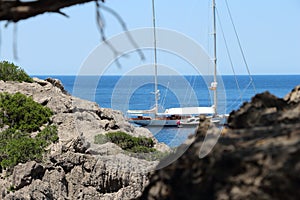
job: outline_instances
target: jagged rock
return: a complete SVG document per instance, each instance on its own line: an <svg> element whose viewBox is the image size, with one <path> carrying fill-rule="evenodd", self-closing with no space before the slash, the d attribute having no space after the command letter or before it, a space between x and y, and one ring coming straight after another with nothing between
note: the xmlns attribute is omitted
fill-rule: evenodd
<svg viewBox="0 0 300 200"><path fill-rule="evenodd" d="M12 193L2 196L2 199L42 199L111 199L132 199L140 195L148 180L149 171L154 168L157 162L150 162L130 157L123 154L96 157L94 156L77 153L69 152L52 158L50 163L45 163L44 169L45 169L44 175L39 179L32 179L31 184L28 184Z"/></svg>
<svg viewBox="0 0 300 200"><path fill-rule="evenodd" d="M43 80L42 80L38 78L34 77L32 78L34 82L39 84L40 85L44 87L45 86L49 84L50 82Z"/></svg>
<svg viewBox="0 0 300 200"><path fill-rule="evenodd" d="M100 109L96 112L98 116L99 116L101 120L109 120L109 121L113 119L114 119L113 114L109 109L101 108L103 109Z"/></svg>
<svg viewBox="0 0 300 200"><path fill-rule="evenodd" d="M259 126L270 126L279 123L291 122L293 121L297 122L300 116L299 109L299 105L295 104L297 100L296 95L297 97L299 87L297 87L284 99L278 98L268 92L263 93L255 95L250 102L245 103L236 111L231 112L228 119L228 123L229 127L234 128L249 128L254 126L258 127ZM292 101L294 104L291 104Z"/></svg>
<svg viewBox="0 0 300 200"><path fill-rule="evenodd" d="M92 148L87 149L86 152L86 153L94 155L115 155L121 153L123 151L120 147L113 143L107 142L107 143L100 145L98 145Z"/></svg>
<svg viewBox="0 0 300 200"><path fill-rule="evenodd" d="M166 145L159 143L147 129L134 127L128 122L125 119L121 112L109 109L101 108L95 103L67 95L62 85L55 80L49 79L45 81L35 78L33 83L1 82L0 87L0 92L14 93L19 92L31 97L37 102L50 108L54 113L50 123L57 125L59 140L56 144L48 146L49 154L44 158L43 163L29 162L16 166L10 176L9 172L0 174L0 199L8 200L19 199L98 199L129 199L137 197L148 182L148 173L156 167L158 161L148 161L131 157L119 147L113 143L97 144L94 143L94 137L98 134L103 134L113 131L122 131L134 136L140 136L151 137L154 141L155 149L166 152L170 150Z"/></svg>
<svg viewBox="0 0 300 200"><path fill-rule="evenodd" d="M44 167L40 164L35 162L36 161L31 161L24 164L19 164L16 166L15 167L12 176L12 184L16 190L28 185L31 184L32 180L37 179L41 179L44 175L45 171Z"/></svg>
<svg viewBox="0 0 300 200"><path fill-rule="evenodd" d="M200 150L206 143L214 139L213 135L217 133L218 129L212 128L208 128L208 121L200 123L199 128L190 147L183 155L170 165L164 168L154 172L151 176L148 186L144 189L143 194L137 199L165 200L163 199L189 199L193 200L204 199L210 199L223 200L230 199L234 200L247 199L251 200L260 199L280 200L285 199L293 200L299 199L300 175L300 133L299 102L292 105L267 93L263 93L254 97L251 102L242 106L241 109L231 114L232 126L234 125L234 129L227 129L225 134L220 137L217 143L209 154L200 160L199 155ZM290 120L283 120L282 116L289 115L292 110L294 113ZM271 119L275 119L266 123L262 122L262 118ZM276 112L267 112L271 108L276 108ZM237 123L244 119L243 126ZM208 140L204 142L205 135ZM258 112L253 114L253 110Z"/></svg>
<svg viewBox="0 0 300 200"><path fill-rule="evenodd" d="M48 187L48 190L46 190L48 194L44 196L52 196L53 199L64 199L68 198L68 183L66 179L66 174L64 170L63 171L61 167L58 167L53 170L51 168L47 170L46 171L44 176L42 180L44 184L45 187L41 190L39 188L39 183L41 182L36 182L32 184L29 193L33 193L30 195L34 196L34 193L38 193L42 192L43 194L43 189Z"/></svg>
<svg viewBox="0 0 300 200"><path fill-rule="evenodd" d="M79 136L84 137L86 142L93 143L94 137L97 134L113 131L122 131L135 136L142 136L151 137L157 144L158 142L148 129L136 128L126 121L122 113L121 112L105 108L100 108L95 102L91 102L67 95L65 95L61 88L59 88L49 82L34 78L34 83L4 82L0 86L0 92L5 92L13 93L20 92L28 96L32 96L35 101L49 107L55 114L52 119L54 124L58 124L58 132L61 142L68 143ZM156 145L163 148L160 150L168 149L167 145Z"/></svg>
<svg viewBox="0 0 300 200"><path fill-rule="evenodd" d="M284 100L288 102L289 103L299 103L300 101L300 85L296 87L291 91L291 92L284 97Z"/></svg>
<svg viewBox="0 0 300 200"><path fill-rule="evenodd" d="M91 146L89 142L86 142L84 137L79 137L76 139L72 140L73 144L72 149L74 149L76 153L86 153L86 152L89 148Z"/></svg>
<svg viewBox="0 0 300 200"><path fill-rule="evenodd" d="M63 85L60 80L52 78L48 78L44 80L50 83L54 86L60 89L64 94L68 95L68 93L65 89Z"/></svg>
<svg viewBox="0 0 300 200"><path fill-rule="evenodd" d="M32 96L33 100L43 105L48 107L55 113L67 113L72 112L72 97L68 95L65 95L62 90L54 86L50 83L46 82L47 84L45 85L40 83L44 81L34 78L34 83L30 83L22 82L23 83L8 81L0 85L0 92L7 92L12 94L18 92L19 92L28 96Z"/></svg>

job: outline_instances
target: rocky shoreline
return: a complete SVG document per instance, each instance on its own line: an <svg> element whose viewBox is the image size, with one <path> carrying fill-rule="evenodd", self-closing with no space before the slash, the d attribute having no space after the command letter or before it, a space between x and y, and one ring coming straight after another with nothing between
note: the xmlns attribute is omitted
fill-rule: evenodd
<svg viewBox="0 0 300 200"><path fill-rule="evenodd" d="M50 108L54 113L52 123L58 126L59 142L49 147L49 155L40 163L32 161L15 166L12 174L0 173L0 199L6 200L19 199L164 199L288 199L298 199L300 182L300 86L296 87L284 99L280 99L267 92L254 96L250 102L246 103L238 110L231 113L228 122L229 128L225 129L212 151L202 159L199 158L199 152L207 135L212 139L217 135L218 129L202 118L198 131L184 144L177 149L186 152L171 164L154 172L154 168L168 159L172 160L172 155L161 162L135 158L127 154L118 146L110 142L96 146L93 141L95 134L104 134L110 131L122 131L134 136L145 136L153 139L155 143L154 148L162 152L171 151L166 145L159 143L147 129L134 127L128 123L120 112L109 109L101 108L95 103L83 100L69 95L58 80L51 79L41 80L35 78L33 83L4 82L0 80L0 92L14 93L19 92L31 97L37 102Z"/></svg>
<svg viewBox="0 0 300 200"><path fill-rule="evenodd" d="M104 134L108 132L118 131L122 131L134 136L142 136L151 138L154 142L154 148L162 152L167 152L171 149L163 143L159 143L147 129L135 127L126 121L121 112L105 108L101 108L95 103L70 96L64 89L60 81L53 79L40 80L34 77L34 83L0 81L0 92L14 93L19 92L32 97L34 101L50 108L54 113L52 121L58 128L59 141L49 147L49 153L42 163L37 163L33 161L15 166L11 175L9 175L4 172L0 175L0 199L131 199L140 195L142 190L148 182L149 172L156 168L158 161L149 161L132 157L125 152L117 145L109 142L104 144L94 144L94 136L97 134Z"/></svg>

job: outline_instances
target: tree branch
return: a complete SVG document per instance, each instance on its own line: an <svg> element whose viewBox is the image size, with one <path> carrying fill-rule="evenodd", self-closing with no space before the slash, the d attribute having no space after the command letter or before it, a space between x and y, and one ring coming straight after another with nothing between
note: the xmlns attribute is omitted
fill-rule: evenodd
<svg viewBox="0 0 300 200"><path fill-rule="evenodd" d="M23 20L32 17L48 12L58 13L63 14L60 10L60 9L71 6L79 4L88 3L86 2L96 1L94 0L37 0L33 0L29 2L22 2L18 0L0 0L0 21L9 21L18 22L19 20Z"/></svg>
<svg viewBox="0 0 300 200"><path fill-rule="evenodd" d="M96 3L96 18L99 30L101 35L102 41L108 45L115 55L116 58L120 56L124 56L122 53L117 51L114 47L106 38L104 31L104 22L102 17L100 13L100 6L99 1L103 2L106 0L33 0L25 2L18 0L0 0L0 21L7 21L6 26L11 22L16 22L30 18L46 12L58 13L66 17L70 17L67 14L63 13L60 9L67 7L85 3L93 1ZM102 8L110 13L115 16L121 25L131 43L136 49L142 61L145 58L143 53L134 40L130 34L125 23L121 17L118 13L111 9L103 5ZM18 27L14 26L14 41L13 46L15 59L17 59L17 44L16 40L17 28ZM117 65L121 66L117 59L116 59ZM1 46L1 39L0 44Z"/></svg>

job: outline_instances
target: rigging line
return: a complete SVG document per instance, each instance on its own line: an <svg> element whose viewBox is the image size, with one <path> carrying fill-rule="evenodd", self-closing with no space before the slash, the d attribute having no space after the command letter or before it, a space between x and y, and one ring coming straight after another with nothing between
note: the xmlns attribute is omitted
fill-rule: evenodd
<svg viewBox="0 0 300 200"><path fill-rule="evenodd" d="M219 13L217 8L217 15L221 31L225 45L227 54L230 62L231 68L234 74L235 81L240 95L241 100L242 99L240 86L238 81L237 78L234 67L231 55L230 54L228 45L225 35L222 24L220 18Z"/></svg>
<svg viewBox="0 0 300 200"><path fill-rule="evenodd" d="M164 107L166 98L169 88L169 82L170 84L169 80L167 86L165 93L165 94L162 100L162 104Z"/></svg>
<svg viewBox="0 0 300 200"><path fill-rule="evenodd" d="M211 28L210 24L211 18L210 19L210 14L208 11L207 16L207 25L208 23L207 32L207 39L206 44L207 42L206 46L207 44L207 51L209 55L212 55L211 50L210 43L211 43L210 41L211 37L210 39L211 30L210 32ZM207 10L209 10L210 6L210 1L207 1Z"/></svg>
<svg viewBox="0 0 300 200"><path fill-rule="evenodd" d="M188 106L188 105L190 102L193 89L192 87L195 81L194 80L194 76L190 76L191 78L189 82L189 77L184 77L186 81L187 79L187 83L188 85L189 83L189 87L187 84L187 88L185 91L184 102L186 103L183 105L187 106Z"/></svg>
<svg viewBox="0 0 300 200"><path fill-rule="evenodd" d="M127 101L130 106L130 99L133 95L130 96L130 94L131 90L129 89L127 90L127 94L126 103ZM132 84L133 80L132 79L134 78L130 77L129 80L129 87L127 88L132 88ZM127 108L126 107L127 105L124 104L124 108ZM129 108L129 105L127 110L131 109L133 108ZM125 109L123 109L125 110L127 109Z"/></svg>
<svg viewBox="0 0 300 200"><path fill-rule="evenodd" d="M244 88L241 94L241 97L243 95L250 86L252 83L250 80L248 84L245 88L245 90ZM233 105L237 102L239 101L237 100L235 100L229 107L229 108L233 107ZM240 103L244 103L243 102L242 98Z"/></svg>
<svg viewBox="0 0 300 200"><path fill-rule="evenodd" d="M244 51L243 51L239 37L234 23L233 20L231 12L229 7L228 2L229 1L225 0L226 5L227 9L230 19L232 25L237 39L238 43L243 59L244 62L246 66L248 74L250 77L251 82L255 93L257 93L256 90L253 80L253 79L250 72L245 56Z"/></svg>
<svg viewBox="0 0 300 200"><path fill-rule="evenodd" d="M189 90L189 86L187 90L186 88L184 97L183 101L186 102L187 102L188 96L188 91L189 93L188 89ZM184 103L184 105L185 105L185 104Z"/></svg>
<svg viewBox="0 0 300 200"><path fill-rule="evenodd" d="M193 82L190 88L190 94L188 102L188 104L190 104L192 96L192 92L194 91L193 87L194 88L196 80L196 76L193 76L193 78L192 82Z"/></svg>

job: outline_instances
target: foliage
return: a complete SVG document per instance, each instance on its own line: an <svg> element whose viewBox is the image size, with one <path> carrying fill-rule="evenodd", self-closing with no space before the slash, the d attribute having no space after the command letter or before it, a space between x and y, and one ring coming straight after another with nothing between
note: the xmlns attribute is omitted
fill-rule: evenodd
<svg viewBox="0 0 300 200"><path fill-rule="evenodd" d="M117 144L119 146L124 150L129 151L135 153L147 153L156 151L157 150L153 148L154 144L153 140L151 138L141 137L134 137L126 133L119 131L117 132L110 132L105 135L101 135L101 134L95 136L95 141L93 141L97 144L102 144L109 141L110 142Z"/></svg>
<svg viewBox="0 0 300 200"><path fill-rule="evenodd" d="M122 132L118 131L120 132L110 132L106 134L109 140L110 141L118 145L123 149L128 150L126 149L131 149L137 146L143 146L148 148L152 148L154 145L154 143L152 139L151 138L141 137L134 137L126 133Z"/></svg>
<svg viewBox="0 0 300 200"><path fill-rule="evenodd" d="M135 153L140 153L140 152L144 153L148 153L156 151L154 148L150 148L145 146L134 146L129 150Z"/></svg>
<svg viewBox="0 0 300 200"><path fill-rule="evenodd" d="M0 163L3 168L14 166L18 163L27 162L25 161L32 160L40 160L42 156L43 150L40 145L38 141L28 136L24 136L26 137L14 138L13 138L7 141L5 146L2 146L0 150L0 158L1 162Z"/></svg>
<svg viewBox="0 0 300 200"><path fill-rule="evenodd" d="M0 127L3 127L3 125L7 125L11 128L17 129L21 131L32 132L38 130L40 126L49 121L49 117L52 115L52 111L48 108L41 105L33 101L32 97L27 97L21 93L17 93L12 95L7 93L0 93Z"/></svg>
<svg viewBox="0 0 300 200"><path fill-rule="evenodd" d="M41 160L46 147L52 143L58 141L57 127L53 125L46 125L43 130L38 133L35 137L31 137L30 132L39 131L41 126L50 121L52 114L51 110L33 101L32 98L19 93L14 94L0 93L0 127L7 125L8 128L0 133L0 169L9 169L18 164L18 163L22 163L32 160L40 161Z"/></svg>
<svg viewBox="0 0 300 200"><path fill-rule="evenodd" d="M0 166L3 168L9 168L14 166L19 163L23 163L32 160L40 161L41 160L46 147L53 142L56 142L58 139L56 126L52 125L48 126L42 131L34 138L33 138L27 133L22 132L18 130L12 129L8 129L0 133Z"/></svg>
<svg viewBox="0 0 300 200"><path fill-rule="evenodd" d="M39 132L35 138L39 140L40 140L40 141L43 145L45 147L52 143L53 143L57 142L59 138L57 134L57 127L53 125L49 126L48 126L40 132Z"/></svg>
<svg viewBox="0 0 300 200"><path fill-rule="evenodd" d="M10 81L27 82L33 82L33 80L24 70L17 66L12 63L10 63L6 61L2 61L1 63L0 61L0 80L6 81Z"/></svg>

